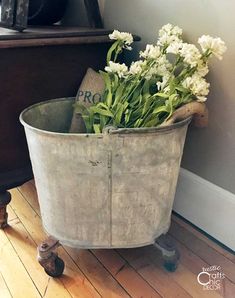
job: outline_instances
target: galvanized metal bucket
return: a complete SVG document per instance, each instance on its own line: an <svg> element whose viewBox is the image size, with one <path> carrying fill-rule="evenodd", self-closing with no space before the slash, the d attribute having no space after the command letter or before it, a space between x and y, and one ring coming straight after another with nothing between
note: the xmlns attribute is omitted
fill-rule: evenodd
<svg viewBox="0 0 235 298"><path fill-rule="evenodd" d="M20 122L24 125L39 199L43 225L48 234L56 238L63 244L80 248L122 248L143 246L154 243L154 239L169 230L170 219L186 133L190 118L170 126L158 128L122 129L112 130L102 134L72 134L68 132L73 111L74 98L52 100L34 105L23 111L20 117Z"/></svg>

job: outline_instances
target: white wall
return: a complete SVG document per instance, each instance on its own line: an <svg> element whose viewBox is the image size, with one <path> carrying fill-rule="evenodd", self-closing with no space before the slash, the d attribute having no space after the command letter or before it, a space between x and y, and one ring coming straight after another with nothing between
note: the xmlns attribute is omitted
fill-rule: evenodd
<svg viewBox="0 0 235 298"><path fill-rule="evenodd" d="M209 79L211 83L211 91L208 100L208 105L210 113L210 120L208 128L201 130L191 128L186 143L183 161L183 167L212 182L234 193L235 193L235 87L235 36L234 32L235 26L235 19L234 15L235 7L235 1L231 0L176 0L172 1L168 0L105 0L104 17L105 27L110 28L115 28L132 32L141 36L142 41L136 48L141 48L144 44L154 42L156 38L156 32L163 25L169 22L183 28L188 41L196 42L198 37L204 34L208 34L221 37L226 43L228 49L222 61L213 60Z"/></svg>

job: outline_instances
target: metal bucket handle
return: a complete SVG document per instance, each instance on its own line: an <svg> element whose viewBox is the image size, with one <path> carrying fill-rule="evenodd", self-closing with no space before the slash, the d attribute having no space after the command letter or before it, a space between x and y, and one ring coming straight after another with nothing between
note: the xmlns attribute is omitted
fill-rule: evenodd
<svg viewBox="0 0 235 298"><path fill-rule="evenodd" d="M110 135L119 134L137 134L156 133L170 133L172 129L173 130L177 128L182 127L189 124L191 122L192 118L192 116L190 116L185 119L183 119L180 121L167 125L163 125L156 127L149 127L129 128L119 128L112 126L109 125L104 127L102 133L105 134L112 134Z"/></svg>
<svg viewBox="0 0 235 298"><path fill-rule="evenodd" d="M205 103L200 103L195 101L187 104L183 106L176 110L168 120L162 123L159 127L148 128L142 127L144 128L117 128L113 126L108 126L104 127L103 132L105 134L118 134L123 133L121 134L136 133L144 133L160 131L164 132L175 128L179 126L182 126L190 122L193 117L193 126L200 128L207 127L208 123L208 110Z"/></svg>
<svg viewBox="0 0 235 298"><path fill-rule="evenodd" d="M192 117L193 115L193 125L200 128L207 127L208 123L208 110L205 104L206 103L200 103L195 101L187 104L181 107L175 111L169 119L161 124L161 127L171 125L179 121L186 119L191 116Z"/></svg>

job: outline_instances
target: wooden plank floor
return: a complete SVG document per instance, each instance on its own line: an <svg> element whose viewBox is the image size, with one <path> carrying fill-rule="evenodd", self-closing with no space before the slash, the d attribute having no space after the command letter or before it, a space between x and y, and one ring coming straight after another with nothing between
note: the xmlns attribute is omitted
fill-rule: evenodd
<svg viewBox="0 0 235 298"><path fill-rule="evenodd" d="M36 246L44 240L46 236L43 230L40 217L40 212L34 182L30 181L22 186L11 191L12 201L8 209L10 226L4 230L0 230L0 298L34 298L39 297L54 298L105 297L109 298L118 297L137 297L149 298L153 297L180 298L188 297L203 298L218 297L235 298L235 256L202 234L184 221L173 215L170 234L180 249L181 257L177 272L169 273L163 268L160 253L152 246L142 248L111 250L79 250L61 246L58 251L60 256L66 263L64 274L61 278L53 279L46 275L36 259ZM205 290L197 281L197 275L201 272L203 267L208 267L215 265L220 266L225 277L221 282L221 290Z"/></svg>

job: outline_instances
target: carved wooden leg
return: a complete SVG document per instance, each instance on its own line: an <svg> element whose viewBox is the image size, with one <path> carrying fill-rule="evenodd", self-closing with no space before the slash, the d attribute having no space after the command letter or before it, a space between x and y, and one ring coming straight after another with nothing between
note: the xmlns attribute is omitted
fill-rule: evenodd
<svg viewBox="0 0 235 298"><path fill-rule="evenodd" d="M166 233L164 236L164 234L155 240L154 246L161 251L164 261L164 266L167 271L174 272L177 268L180 255L178 250L176 246Z"/></svg>
<svg viewBox="0 0 235 298"><path fill-rule="evenodd" d="M43 243L38 246L38 257L37 257L40 264L48 275L54 277L58 277L62 275L64 270L64 264L63 260L59 258L56 252L54 252L59 245L60 247L60 245L59 241L50 236Z"/></svg>
<svg viewBox="0 0 235 298"><path fill-rule="evenodd" d="M7 223L8 215L8 214L6 210L7 205L10 203L11 199L11 194L7 191L1 191L0 194L0 229L6 228L5 227L9 224Z"/></svg>

